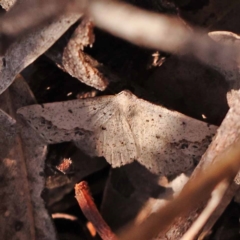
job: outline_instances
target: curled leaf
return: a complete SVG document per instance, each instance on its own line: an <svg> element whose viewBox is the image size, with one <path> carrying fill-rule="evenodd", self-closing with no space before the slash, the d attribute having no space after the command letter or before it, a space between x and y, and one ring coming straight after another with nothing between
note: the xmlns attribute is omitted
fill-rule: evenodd
<svg viewBox="0 0 240 240"><path fill-rule="evenodd" d="M92 21L85 17L77 27L74 32L67 44L64 48L60 45L66 45L60 42L66 42L62 39L59 39L60 43L57 42L46 54L49 58L56 62L57 66L82 82L97 89L104 91L108 85L109 81L99 70L99 69L104 67L97 61L83 51L86 46L92 45L95 39L93 32L93 25Z"/></svg>

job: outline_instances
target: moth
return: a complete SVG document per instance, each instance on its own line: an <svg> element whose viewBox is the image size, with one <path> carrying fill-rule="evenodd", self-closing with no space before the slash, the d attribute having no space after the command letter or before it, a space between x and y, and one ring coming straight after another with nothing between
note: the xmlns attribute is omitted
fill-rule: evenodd
<svg viewBox="0 0 240 240"><path fill-rule="evenodd" d="M196 161L198 161L206 149L216 131L216 126L211 125L191 118L175 111L171 111L163 107L138 98L129 91L122 91L119 94L85 99L80 99L62 102L57 102L40 105L34 105L21 108L18 111L26 120L42 137L47 143L51 144L69 141L73 141L81 149L91 156L104 156L107 161L114 167L119 167L132 162L136 160L154 173L167 176L177 174L185 171L192 167Z"/></svg>

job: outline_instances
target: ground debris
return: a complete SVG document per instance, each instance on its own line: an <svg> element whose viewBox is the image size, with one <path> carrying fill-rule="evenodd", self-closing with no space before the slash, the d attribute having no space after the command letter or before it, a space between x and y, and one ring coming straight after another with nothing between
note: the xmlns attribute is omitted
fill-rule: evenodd
<svg viewBox="0 0 240 240"><path fill-rule="evenodd" d="M85 47L89 46L92 47L95 39L93 31L93 23L89 19L85 17L77 27L64 48L61 47L61 42L58 42L45 54L50 58L63 70L70 74L72 76L78 79L82 82L97 89L104 91L108 85L109 81L99 70L104 67L101 64L83 51ZM63 42L66 39L62 39Z"/></svg>
<svg viewBox="0 0 240 240"><path fill-rule="evenodd" d="M16 108L26 105L34 103L35 101L30 90L22 78L18 77L12 86L0 96L1 108L16 119L17 123L10 117L1 111L1 150L0 155L1 160L0 169L2 181L1 188L1 209L2 213L0 216L1 228L0 232L3 239L42 239L46 240L49 239L56 240L56 235L53 225L45 207L45 203L41 197L41 194L44 188L44 163L47 151L47 147L36 134L35 132L28 128L26 124L21 121L15 114Z"/></svg>

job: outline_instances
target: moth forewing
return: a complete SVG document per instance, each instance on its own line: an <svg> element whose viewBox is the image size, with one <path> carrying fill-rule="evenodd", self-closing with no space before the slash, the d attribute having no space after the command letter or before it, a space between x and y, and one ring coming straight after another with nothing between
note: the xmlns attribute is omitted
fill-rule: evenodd
<svg viewBox="0 0 240 240"><path fill-rule="evenodd" d="M46 139L48 143L54 143L66 141L74 141L78 147L87 153L92 156L104 156L109 163L114 167L119 167L136 160L155 173L166 175L178 174L185 171L193 166L194 162L198 160L204 152L216 130L216 126L210 126L206 123L191 118L177 112L171 111L161 106L153 104L138 98L129 91L124 91L114 96L107 96L61 102L39 105L35 105L22 108L18 110L35 130Z"/></svg>

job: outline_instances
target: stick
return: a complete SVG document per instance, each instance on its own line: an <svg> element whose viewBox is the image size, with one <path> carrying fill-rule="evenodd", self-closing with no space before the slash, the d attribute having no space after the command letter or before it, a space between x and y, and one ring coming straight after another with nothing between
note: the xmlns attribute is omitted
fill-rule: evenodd
<svg viewBox="0 0 240 240"><path fill-rule="evenodd" d="M96 229L96 230L103 240L117 240L117 238L100 214L97 208L92 199L87 182L83 181L78 184L75 185L75 190L76 198L82 211L88 220L93 224Z"/></svg>

